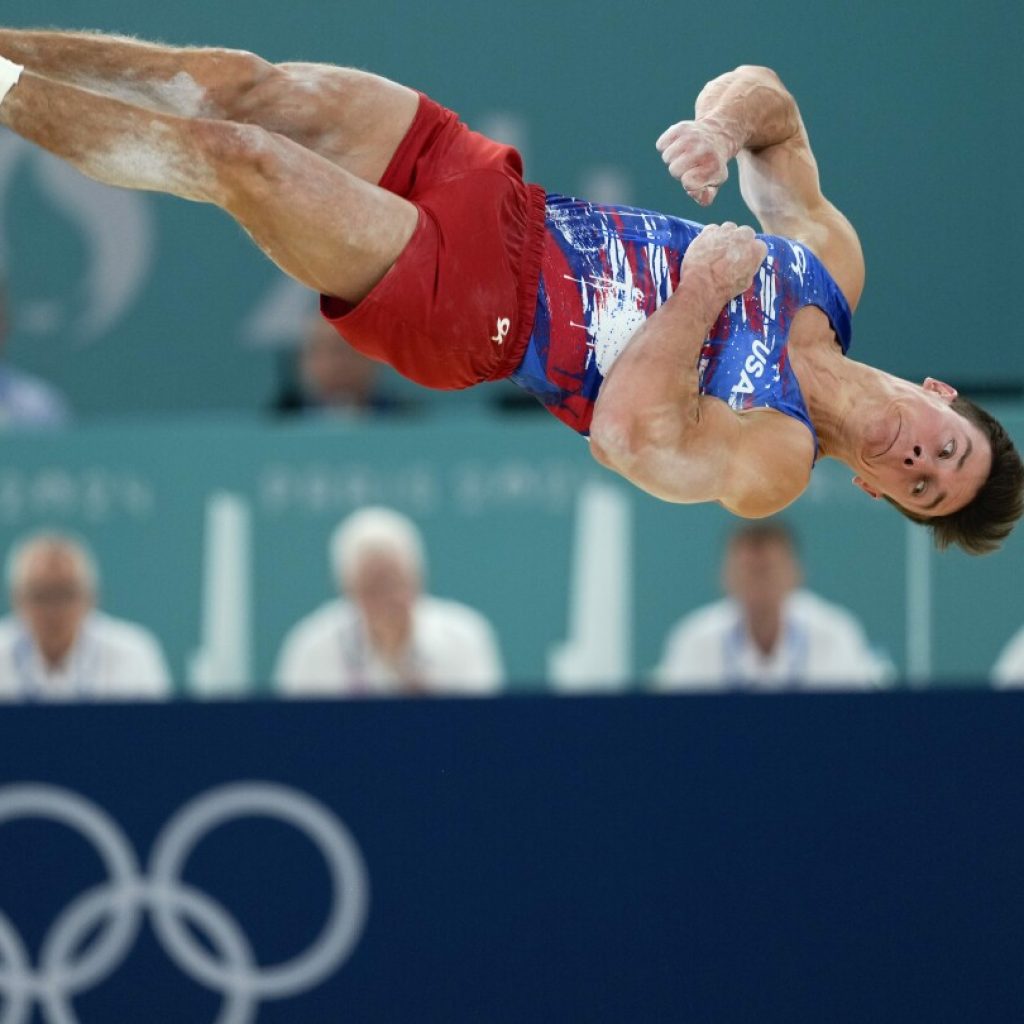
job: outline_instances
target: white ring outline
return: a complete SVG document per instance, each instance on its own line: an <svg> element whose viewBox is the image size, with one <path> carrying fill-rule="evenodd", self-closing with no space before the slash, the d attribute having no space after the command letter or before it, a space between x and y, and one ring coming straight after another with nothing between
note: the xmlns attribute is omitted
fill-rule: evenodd
<svg viewBox="0 0 1024 1024"><path fill-rule="evenodd" d="M6 915L0 912L0 960L10 963L15 983L8 986L3 995L5 1002L3 1013L0 1017L0 1024L25 1024L29 1019L31 1014L33 993L30 957L19 934ZM16 984L18 977L26 979L28 983ZM4 975L0 974L0 985Z"/></svg>
<svg viewBox="0 0 1024 1024"><path fill-rule="evenodd" d="M315 844L323 857L331 876L333 895L331 913L316 939L306 951L280 964L261 967L250 982L261 998L276 999L292 996L317 985L347 959L359 939L367 916L369 885L366 869L359 849L348 830L330 811L307 795L274 783L225 784L190 801L170 820L158 836L150 856L149 873L154 886L172 888L182 884L183 867L200 839L228 821L247 816L271 817L293 825ZM153 904L153 924L158 937L182 969L215 988L225 988L231 980L173 914L168 914L160 904Z"/></svg>
<svg viewBox="0 0 1024 1024"><path fill-rule="evenodd" d="M57 972L47 978L47 984L76 992L92 987L112 969L105 961L115 962L125 954L137 935L142 920L132 895L139 885L139 867L133 847L118 823L100 807L76 793L49 784L23 784L0 788L0 826L14 819L49 819L77 831L93 845L109 875L110 883L130 896L120 906L111 926L92 943L83 957L63 973ZM4 972L0 972L0 985L4 980Z"/></svg>
<svg viewBox="0 0 1024 1024"><path fill-rule="evenodd" d="M181 913L199 924L236 971L233 984L220 990L225 1002L215 1024L251 1024L258 1010L258 996L244 984L243 972L251 973L256 966L252 949L244 933L230 914L213 899L193 887L183 885L174 889L159 892L155 886L144 887L137 894L138 907L153 906L156 900L176 905ZM68 908L53 925L46 942L50 960L72 953L78 942L107 915L103 905L123 898L109 885L93 888ZM78 1024L78 1017L69 1004L69 993L54 986L39 991L38 998L47 1011L50 1024Z"/></svg>

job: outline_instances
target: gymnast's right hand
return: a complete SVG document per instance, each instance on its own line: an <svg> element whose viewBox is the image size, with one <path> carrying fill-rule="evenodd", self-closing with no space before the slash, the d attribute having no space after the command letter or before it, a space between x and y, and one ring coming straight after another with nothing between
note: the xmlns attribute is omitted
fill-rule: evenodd
<svg viewBox="0 0 1024 1024"><path fill-rule="evenodd" d="M719 225L707 225L687 249L683 258L681 274L684 282L698 283L703 293L719 308L751 285L754 276L767 254L767 246L749 226L738 226L730 221Z"/></svg>
<svg viewBox="0 0 1024 1024"><path fill-rule="evenodd" d="M727 132L712 119L682 120L669 128L657 139L656 146L671 175L679 181L687 193L701 206L708 206L717 195L720 188L728 178L728 164L735 151Z"/></svg>

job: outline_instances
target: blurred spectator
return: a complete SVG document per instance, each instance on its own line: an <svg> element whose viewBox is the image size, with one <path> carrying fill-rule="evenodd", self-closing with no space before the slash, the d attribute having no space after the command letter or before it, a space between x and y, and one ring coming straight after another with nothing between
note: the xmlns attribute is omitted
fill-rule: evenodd
<svg viewBox="0 0 1024 1024"><path fill-rule="evenodd" d="M728 542L722 569L722 582L727 598L695 611L680 621L669 634L657 676L658 689L743 689L761 691L822 688L859 689L876 687L886 681L888 665L871 651L861 626L850 613L801 588L803 574L791 532L778 521L747 525L736 530Z"/></svg>
<svg viewBox="0 0 1024 1024"><path fill-rule="evenodd" d="M1024 628L1021 628L1009 641L1003 649L992 671L992 681L995 686L1001 688L1011 688L1024 687Z"/></svg>
<svg viewBox="0 0 1024 1024"><path fill-rule="evenodd" d="M8 556L7 579L14 615L0 619L0 699L51 700L162 698L170 695L170 676L158 641L143 627L104 614L95 608L99 575L94 560L83 545L70 537L55 534L37 534L16 544Z"/></svg>
<svg viewBox="0 0 1024 1024"><path fill-rule="evenodd" d="M411 520L387 508L371 507L354 513L340 524L330 540L331 565L338 584L348 598L330 601L294 626L284 641L276 671L276 685L286 695L346 696L363 695L409 695L435 693L488 694L500 688L503 672L495 634L483 615L462 604L423 593L425 563L421 536Z"/></svg>
<svg viewBox="0 0 1024 1024"><path fill-rule="evenodd" d="M311 413L348 418L355 418L368 415L408 411L408 407L387 394L380 384L382 374L394 372L350 347L326 320L318 315L309 320L297 354L298 381L291 380L275 403L275 411L282 413ZM289 360L295 358L289 353Z"/></svg>
<svg viewBox="0 0 1024 1024"><path fill-rule="evenodd" d="M10 321L6 287L0 280L0 429L34 429L60 427L70 420L70 410L64 398L51 384L11 366L6 357L6 344L10 329Z"/></svg>

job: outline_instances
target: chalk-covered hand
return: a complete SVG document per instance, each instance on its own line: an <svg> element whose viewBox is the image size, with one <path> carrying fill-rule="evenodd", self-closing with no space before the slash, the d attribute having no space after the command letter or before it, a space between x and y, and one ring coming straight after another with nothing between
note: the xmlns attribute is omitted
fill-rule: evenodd
<svg viewBox="0 0 1024 1024"><path fill-rule="evenodd" d="M656 146L671 175L679 181L687 193L701 206L709 206L727 179L729 161L739 150L726 126L710 119L680 121L668 128L657 141Z"/></svg>
<svg viewBox="0 0 1024 1024"><path fill-rule="evenodd" d="M700 288L702 296L710 303L710 307L719 309L750 286L754 276L767 254L767 245L756 236L752 228L727 222L720 225L708 225L686 250L682 264L682 278Z"/></svg>

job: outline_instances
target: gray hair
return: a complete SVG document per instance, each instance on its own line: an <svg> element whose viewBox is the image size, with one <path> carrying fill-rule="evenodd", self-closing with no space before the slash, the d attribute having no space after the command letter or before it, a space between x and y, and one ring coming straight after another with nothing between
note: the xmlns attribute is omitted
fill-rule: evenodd
<svg viewBox="0 0 1024 1024"><path fill-rule="evenodd" d="M15 594L23 585L28 563L32 556L43 550L60 551L69 555L75 563L77 573L84 587L92 594L96 594L100 580L97 562L89 547L81 540L71 535L52 531L39 531L21 538L12 545L6 558L6 580L9 593Z"/></svg>
<svg viewBox="0 0 1024 1024"><path fill-rule="evenodd" d="M333 532L329 545L331 564L336 578L342 582L351 577L364 557L369 554L384 553L396 556L422 579L425 573L425 554L421 535L415 524L407 517L391 509L380 506L369 506L355 512L342 521Z"/></svg>

